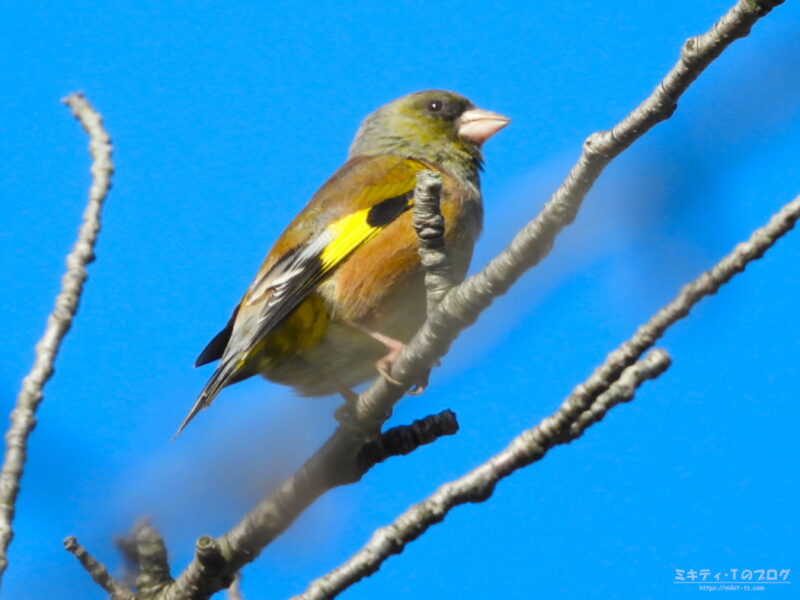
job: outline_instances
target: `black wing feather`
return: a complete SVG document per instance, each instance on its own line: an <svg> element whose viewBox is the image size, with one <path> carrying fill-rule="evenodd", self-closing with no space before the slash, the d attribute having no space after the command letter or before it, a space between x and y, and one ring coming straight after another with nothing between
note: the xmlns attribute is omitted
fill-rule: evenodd
<svg viewBox="0 0 800 600"><path fill-rule="evenodd" d="M225 327L211 340L201 352L193 365L197 367L210 363L221 358L232 334L233 327L239 308L238 303Z"/></svg>

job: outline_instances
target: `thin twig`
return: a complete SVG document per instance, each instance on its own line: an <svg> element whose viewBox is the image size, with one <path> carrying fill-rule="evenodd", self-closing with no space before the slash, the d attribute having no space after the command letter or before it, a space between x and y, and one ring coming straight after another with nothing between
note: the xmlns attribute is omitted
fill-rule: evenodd
<svg viewBox="0 0 800 600"><path fill-rule="evenodd" d="M6 452L0 476L0 578L7 567L7 550L13 536L12 523L19 486L26 458L27 440L36 423L35 413L43 397L43 388L53 372L53 364L61 343L69 328L76 312L87 275L86 267L94 258L93 249L100 227L100 215L102 206L109 189L112 170L110 138L103 127L101 117L81 94L72 94L64 100L89 136L89 148L93 161L91 168L92 180L88 202L76 242L66 260L67 270L62 279L62 288L56 299L54 310L49 317L44 335L37 344L33 368L23 380L16 404L11 414L11 425L5 436Z"/></svg>
<svg viewBox="0 0 800 600"><path fill-rule="evenodd" d="M645 352L652 347L671 325L688 315L689 311L704 297L715 294L719 288L737 274L743 271L749 263L759 258L784 235L793 228L800 217L800 196L798 196L770 218L767 224L752 233L748 240L739 244L710 270L705 272L684 287L674 299L660 310L646 323L639 328L632 338L608 355L606 360L577 391L590 399L596 397L607 381L614 378L625 368L637 360Z"/></svg>
<svg viewBox="0 0 800 600"><path fill-rule="evenodd" d="M80 563L98 585L109 594L112 600L134 600L134 594L121 585L114 577L112 577L105 567L85 550L85 548L78 543L75 537L69 536L64 541L65 549L75 556Z"/></svg>
<svg viewBox="0 0 800 600"><path fill-rule="evenodd" d="M333 598L358 581L377 571L383 562L392 555L402 552L406 545L418 537L433 525L441 521L454 507L467 503L483 502L490 497L497 483L514 472L544 457L550 448L579 437L587 427L601 419L604 413L593 413L594 419L575 420L575 416L591 409L581 404L582 398L573 394L568 397L557 411L539 424L516 437L505 449L469 473L456 480L443 485L426 500L409 508L390 525L376 530L369 542L346 562L326 575L312 582L305 592L292 600L319 600ZM655 350L644 359L629 367L598 399L606 408L631 399L640 385L645 381L660 376L670 365L669 356L663 350Z"/></svg>

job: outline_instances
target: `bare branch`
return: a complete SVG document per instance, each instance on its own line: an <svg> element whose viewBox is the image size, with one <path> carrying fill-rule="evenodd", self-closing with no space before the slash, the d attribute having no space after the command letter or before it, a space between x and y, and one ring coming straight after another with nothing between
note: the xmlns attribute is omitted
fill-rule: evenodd
<svg viewBox="0 0 800 600"><path fill-rule="evenodd" d="M743 271L750 262L758 259L785 234L793 228L800 216L800 195L773 215L767 224L754 232L747 241L739 244L710 270L703 273L696 279L683 287L680 293L657 313L645 324L640 327L632 338L610 354L602 365L598 367L579 392L590 398L596 397L606 381L613 378L623 369L634 362L657 341L672 324L686 316L694 305L706 296L712 295L735 275Z"/></svg>
<svg viewBox="0 0 800 600"><path fill-rule="evenodd" d="M427 311L429 315L456 282L445 247L444 233L445 229L445 222L440 210L441 175L433 171L424 170L417 173L417 182L414 193L413 226L417 234L420 260L425 270L425 285L427 297Z"/></svg>
<svg viewBox="0 0 800 600"><path fill-rule="evenodd" d="M643 361L636 362L663 334L669 326L687 315L693 306L706 296L713 294L736 274L742 272L750 262L759 258L781 237L793 228L800 216L800 195L772 217L766 225L752 233L747 241L739 244L715 266L684 287L675 299L660 310L627 341L609 355L586 382L576 387L557 412L543 420L538 426L521 434L503 451L464 477L442 487L426 501L411 508L388 527L378 530L366 546L343 565L313 583L298 599L307 600L333 597L357 581L375 572L386 558L402 551L406 544L415 539L431 526L441 521L453 507L469 502L481 502L489 497L498 481L516 470L541 458L552 446L570 441L580 436L592 424L602 419L610 408L633 397L636 388L646 379L657 377L669 366L669 358L663 351L655 350Z"/></svg>
<svg viewBox="0 0 800 600"><path fill-rule="evenodd" d="M581 395L571 394L556 412L543 420L539 425L520 434L502 451L469 473L456 480L446 484L426 500L411 507L390 525L377 530L367 544L344 564L311 584L305 592L293 600L319 600L333 598L353 584L375 572L389 556L402 552L406 545L418 537L433 525L441 521L456 506L471 502L483 502L490 497L497 483L514 472L544 457L550 448L579 437L585 429L601 419L610 407L632 398L637 388L647 379L655 379L670 366L669 356L663 350L654 350L648 357L627 368L623 373L597 400L605 410L592 411L592 407L583 404ZM575 418L590 413L588 418Z"/></svg>
<svg viewBox="0 0 800 600"><path fill-rule="evenodd" d="M140 551L139 534L143 528L149 526L149 516L142 516L133 526L129 534L122 536L116 536L114 540L114 544L122 556L123 561L122 572L118 578L122 584L129 588L133 589L141 572L140 567ZM164 549L164 559L166 562L166 549ZM145 554L147 554L149 549L145 548Z"/></svg>
<svg viewBox="0 0 800 600"><path fill-rule="evenodd" d="M145 522L135 532L135 543L136 561L138 565L138 574L136 578L137 596L143 600L154 598L167 586L173 582L170 572L166 547L162 537L156 529Z"/></svg>
<svg viewBox="0 0 800 600"><path fill-rule="evenodd" d="M94 258L93 249L100 227L101 208L110 187L110 180L113 170L110 139L103 127L101 117L81 94L72 94L64 100L89 136L89 150L93 160L91 168L92 180L88 201L76 242L66 260L67 270L62 279L62 288L55 301L55 307L48 319L44 334L36 346L35 359L31 370L24 379L10 418L11 424L6 434L6 451L0 477L0 578L7 567L7 550L13 536L12 523L19 486L26 458L27 440L36 423L35 413L43 397L43 388L53 373L53 364L61 343L69 328L76 312L87 275L86 267Z"/></svg>
<svg viewBox="0 0 800 600"><path fill-rule="evenodd" d="M683 46L679 60L646 100L621 122L609 131L594 133L586 140L582 154L564 182L547 202L539 215L517 234L507 249L490 262L483 270L452 289L440 303L417 334L392 365L392 378L402 382L416 382L434 362L446 353L452 343L462 330L472 324L494 299L504 294L523 273L540 262L549 252L557 235L573 221L586 194L608 163L659 122L670 117L680 96L713 60L736 39L746 36L755 22L783 0L740 0L707 33L688 40ZM366 424L378 424L402 394L403 389L380 378L361 395L353 413L355 419Z"/></svg>
<svg viewBox="0 0 800 600"><path fill-rule="evenodd" d="M114 578L110 574L107 569L86 551L84 547L80 545L75 537L69 536L64 541L65 549L74 555L96 583L107 592L112 600L134 600L134 594L126 589Z"/></svg>
<svg viewBox="0 0 800 600"><path fill-rule="evenodd" d="M395 427L381 434L379 438L364 445L359 452L357 459L359 472L365 473L373 466L393 456L406 455L423 445L430 444L445 435L454 435L458 430L458 425L455 414L448 409L436 415L431 415L423 419L414 421L411 425Z"/></svg>

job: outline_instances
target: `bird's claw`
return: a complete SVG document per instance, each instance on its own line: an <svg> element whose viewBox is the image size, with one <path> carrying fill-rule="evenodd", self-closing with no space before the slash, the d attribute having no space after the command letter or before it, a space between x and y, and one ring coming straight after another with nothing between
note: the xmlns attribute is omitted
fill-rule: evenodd
<svg viewBox="0 0 800 600"><path fill-rule="evenodd" d="M390 383L399 387L403 387L406 385L396 379L391 374L391 369L393 362L388 354L387 356L376 362L376 368L379 374ZM418 382L413 383L406 393L415 396L421 395L427 388L430 374L430 370L427 370Z"/></svg>
<svg viewBox="0 0 800 600"><path fill-rule="evenodd" d="M391 353L378 361L377 361L375 365L377 371L382 376L390 383L396 386L400 387L404 386L401 382L391 376L391 368L394 361Z"/></svg>
<svg viewBox="0 0 800 600"><path fill-rule="evenodd" d="M407 394L416 396L421 395L427 388L429 380L430 372L431 372L429 368L422 376L418 382L414 383L412 387L408 390Z"/></svg>

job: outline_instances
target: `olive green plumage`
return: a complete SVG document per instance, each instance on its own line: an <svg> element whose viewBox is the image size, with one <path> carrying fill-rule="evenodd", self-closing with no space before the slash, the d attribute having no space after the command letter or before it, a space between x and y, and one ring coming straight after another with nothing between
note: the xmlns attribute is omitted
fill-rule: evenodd
<svg viewBox="0 0 800 600"><path fill-rule="evenodd" d="M455 121L466 111L474 107L469 100L456 94L434 90L415 93L381 107L366 118L359 129L350 150L350 157L385 154L418 158L443 167L453 174L477 184L482 161L480 145L459 136ZM437 111L430 111L430 104L442 106Z"/></svg>
<svg viewBox="0 0 800 600"><path fill-rule="evenodd" d="M452 92L433 90L411 94L379 108L364 120L352 144L348 161L325 183L274 244L227 325L200 354L196 364L221 361L178 431L210 403L224 386L257 374L292 387L301 395L317 396L340 392L374 377L388 347L394 352L412 336L425 319L425 289L410 212L417 171L430 168L442 174L441 210L445 220L445 242L456 276L464 277L483 218L478 178L482 163L481 144L509 122L505 117L475 108L469 100Z"/></svg>

